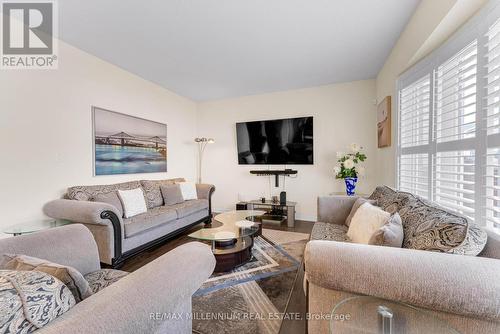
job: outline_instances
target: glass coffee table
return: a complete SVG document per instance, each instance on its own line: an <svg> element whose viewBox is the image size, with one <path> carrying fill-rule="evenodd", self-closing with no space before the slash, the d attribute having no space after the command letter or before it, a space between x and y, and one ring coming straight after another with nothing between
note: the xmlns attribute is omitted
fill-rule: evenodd
<svg viewBox="0 0 500 334"><path fill-rule="evenodd" d="M409 305L401 303L368 296L358 296L349 298L343 300L335 306L332 312L330 322L330 334L337 334L435 334L461 334L451 327L444 321L438 318L426 310Z"/></svg>
<svg viewBox="0 0 500 334"><path fill-rule="evenodd" d="M215 216L211 224L193 233L189 234L191 238L206 242L210 242L212 250L217 262L216 262L215 272L225 272L245 263L251 259L252 255L253 239L262 233L262 225L260 220L260 216L264 215L266 211L254 210L239 210L221 213Z"/></svg>
<svg viewBox="0 0 500 334"><path fill-rule="evenodd" d="M14 236L36 232L47 229L66 225L72 223L66 220L52 219L40 219L42 220L37 220L18 224L9 226L4 228L2 232L6 234L10 234Z"/></svg>

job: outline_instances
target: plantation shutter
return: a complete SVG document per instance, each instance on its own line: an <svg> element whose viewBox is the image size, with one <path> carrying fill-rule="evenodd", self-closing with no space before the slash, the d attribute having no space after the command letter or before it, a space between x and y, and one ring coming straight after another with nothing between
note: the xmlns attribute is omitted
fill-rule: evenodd
<svg viewBox="0 0 500 334"><path fill-rule="evenodd" d="M484 108L484 112L486 120L486 140L487 152L486 154L484 182L485 190L485 217L486 226L493 229L500 229L500 129L500 20L498 20L490 26L486 34L486 52L485 56L486 80L486 87Z"/></svg>
<svg viewBox="0 0 500 334"><path fill-rule="evenodd" d="M398 78L398 113L397 184L399 189L411 192L436 202L442 206L461 214L500 235L500 2L492 1L441 46Z"/></svg>

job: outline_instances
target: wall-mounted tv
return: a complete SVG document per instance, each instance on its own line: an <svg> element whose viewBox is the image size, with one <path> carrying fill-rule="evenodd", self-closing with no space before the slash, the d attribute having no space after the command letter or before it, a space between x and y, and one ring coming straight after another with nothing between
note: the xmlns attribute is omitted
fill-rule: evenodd
<svg viewBox="0 0 500 334"><path fill-rule="evenodd" d="M240 123L236 123L238 158L239 165L266 164L284 165L305 164L313 164L313 117L296 118L255 121Z"/></svg>

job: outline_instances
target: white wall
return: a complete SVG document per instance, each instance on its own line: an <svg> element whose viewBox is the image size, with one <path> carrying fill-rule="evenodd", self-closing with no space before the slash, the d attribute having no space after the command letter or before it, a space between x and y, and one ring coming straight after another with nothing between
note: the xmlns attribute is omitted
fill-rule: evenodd
<svg viewBox="0 0 500 334"><path fill-rule="evenodd" d="M316 200L318 195L344 191L344 186L341 181L334 179L332 169L336 161L336 151L346 151L349 144L355 141L365 147L368 158L366 165L368 175L359 182L359 192L371 192L376 182L374 178L376 134L375 82L373 79L318 87L200 103L198 107L198 135L215 138L216 143L207 147L204 158L203 181L214 184L218 187L214 195L214 210L232 210L239 198L256 199L263 195L269 198L269 181L273 190L272 195L279 194L281 189L274 189L274 179L248 174L251 169L265 169L269 166L239 166L237 160L236 134L235 123L243 121L309 116L314 116L314 165L300 166L290 165L286 167L299 170L297 179L286 178L286 189L289 200L297 201L298 218L309 220L316 220ZM283 169L285 166L271 166L270 169Z"/></svg>
<svg viewBox="0 0 500 334"><path fill-rule="evenodd" d="M68 186L83 184L101 184L148 178L184 177L194 180L196 160L193 138L196 134L196 104L165 89L66 44L59 42L59 68L55 70L22 70L0 71L0 150L1 154L0 173L0 228L10 225L43 217L41 209L45 202L60 197ZM93 177L92 162L92 136L91 109L92 105L168 124L168 173Z"/></svg>
<svg viewBox="0 0 500 334"><path fill-rule="evenodd" d="M392 96L392 129L392 146L376 150L376 166L379 183L394 186L396 179L396 149L397 145L396 130L397 126L396 83L397 78L406 70L439 46L483 6L488 0L422 0L391 52L383 67L377 76L376 81L377 100L380 101L388 95Z"/></svg>

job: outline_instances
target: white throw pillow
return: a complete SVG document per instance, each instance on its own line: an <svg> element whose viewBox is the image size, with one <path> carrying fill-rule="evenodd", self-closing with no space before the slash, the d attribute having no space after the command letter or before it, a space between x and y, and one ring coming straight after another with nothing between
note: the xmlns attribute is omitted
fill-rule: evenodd
<svg viewBox="0 0 500 334"><path fill-rule="evenodd" d="M357 243L368 244L371 237L379 228L386 224L391 214L367 202L360 206L353 216L348 230L347 235L353 242Z"/></svg>
<svg viewBox="0 0 500 334"><path fill-rule="evenodd" d="M197 195L196 184L192 182L181 182L177 184L179 184L184 201L189 200L193 200L198 199Z"/></svg>
<svg viewBox="0 0 500 334"><path fill-rule="evenodd" d="M147 212L147 208L146 203L144 196L143 190L140 188L129 190L118 190L118 195L122 203L124 211L124 217L129 218L145 212Z"/></svg>

